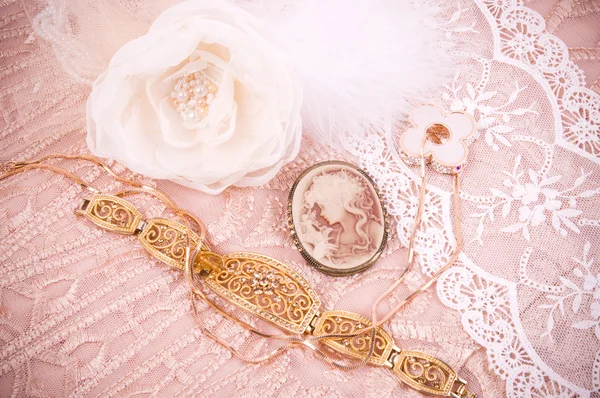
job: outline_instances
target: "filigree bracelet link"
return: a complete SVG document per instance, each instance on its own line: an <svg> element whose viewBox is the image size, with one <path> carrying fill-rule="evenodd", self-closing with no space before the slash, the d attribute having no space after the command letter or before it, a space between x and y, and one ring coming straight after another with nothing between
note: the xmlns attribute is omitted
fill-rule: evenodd
<svg viewBox="0 0 600 398"><path fill-rule="evenodd" d="M176 269L184 270L186 246L187 239L186 234L188 230L185 226L177 222L171 220L160 218L149 219L147 224L139 234L138 237L141 244L149 253L163 262L170 265ZM192 251L200 244L200 238L193 231L189 231L189 244Z"/></svg>
<svg viewBox="0 0 600 398"><path fill-rule="evenodd" d="M430 355L415 351L399 351L393 358L393 372L403 382L415 389L426 394L457 398L475 398L475 395L466 390L466 381L460 379L452 368L442 361Z"/></svg>
<svg viewBox="0 0 600 398"><path fill-rule="evenodd" d="M82 204L80 209L76 210L76 214L81 215L87 218L93 223L103 229L122 234L133 234L138 232L143 228L145 224L142 219L142 214L131 204L125 200L115 196L102 194L98 194L89 199L85 199Z"/></svg>
<svg viewBox="0 0 600 398"><path fill-rule="evenodd" d="M337 310L323 312L319 317L314 327L313 335L317 336L330 335L352 335L372 325L370 320L352 312ZM367 357L370 348L371 340L371 332L367 332L353 337L329 338L323 339L322 342L332 349L343 354L360 359ZM367 362L377 365L384 365L391 353L394 343L393 339L380 327L376 327L375 342L372 354Z"/></svg>
<svg viewBox="0 0 600 398"><path fill-rule="evenodd" d="M212 251L208 257L206 252L200 252L195 261L212 268L209 273L202 273L206 286L221 297L252 314L268 321L285 330L299 334L304 333L321 305L320 299L306 280L296 272L281 262L263 255L252 253L233 253L220 256Z"/></svg>

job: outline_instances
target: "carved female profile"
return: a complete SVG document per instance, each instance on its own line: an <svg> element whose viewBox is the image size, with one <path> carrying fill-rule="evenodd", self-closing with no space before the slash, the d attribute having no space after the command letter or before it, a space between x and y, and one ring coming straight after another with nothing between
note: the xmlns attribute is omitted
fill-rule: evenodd
<svg viewBox="0 0 600 398"><path fill-rule="evenodd" d="M303 172L295 183L290 194L289 209L289 220L296 245L306 259L314 266L327 273L335 275L347 275L366 269L377 260L387 241L385 210L373 181L361 170L349 163L337 161L331 161L318 164Z"/></svg>

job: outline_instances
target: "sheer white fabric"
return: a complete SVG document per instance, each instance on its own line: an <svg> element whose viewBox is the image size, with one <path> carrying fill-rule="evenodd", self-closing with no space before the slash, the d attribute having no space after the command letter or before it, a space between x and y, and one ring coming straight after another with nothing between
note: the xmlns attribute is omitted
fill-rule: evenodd
<svg viewBox="0 0 600 398"><path fill-rule="evenodd" d="M427 98L449 109L463 109L473 113L479 125L479 137L471 146L471 155L462 178L462 225L467 243L458 265L446 273L434 289L422 295L385 326L401 347L426 351L443 359L468 379L470 388L484 397L600 397L600 79L600 6L593 0L532 1L526 4L518 0L438 2L443 9L436 20L462 57L454 78ZM309 352L296 348L265 364L248 366L196 330L182 275L149 258L134 239L103 232L72 214L84 193L63 178L39 171L14 177L0 184L0 396L231 396L337 396L342 397L421 396L400 384L389 370L368 366L350 373L332 369ZM53 2L0 0L0 160L32 159L47 153L85 153L85 100L91 84L120 45L144 33L154 17L173 2L99 1ZM332 155L306 140L299 157L266 186L258 189L230 189L217 198L169 183L152 181L207 223L215 248L222 252L243 249L278 257L307 277L328 308L346 309L369 315L370 303L404 269L408 236L417 209L417 170L406 167L397 155L396 140L407 116L360 142L347 142L348 158L372 174L384 194L393 225L391 241L381 260L366 272L348 278L330 278L308 267L294 248L286 230L285 201L294 179L305 168ZM419 268L411 273L396 298L421 284L453 251L451 179L431 172L423 223L416 244ZM209 327L235 345L257 353L268 346L207 309L202 310ZM117 187L96 168L83 163L59 163L106 190ZM141 196L134 201L149 217L164 213L161 204Z"/></svg>

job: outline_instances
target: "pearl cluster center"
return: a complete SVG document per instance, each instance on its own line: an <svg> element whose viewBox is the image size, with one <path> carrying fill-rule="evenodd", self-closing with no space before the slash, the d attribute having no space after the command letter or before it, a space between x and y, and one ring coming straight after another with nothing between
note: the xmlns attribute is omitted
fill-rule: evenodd
<svg viewBox="0 0 600 398"><path fill-rule="evenodd" d="M217 88L215 84L208 79L205 75L200 72L187 74L180 78L175 85L173 90L170 95L173 101L173 105L177 110L184 121L197 121L203 119L208 113L210 105L213 103Z"/></svg>

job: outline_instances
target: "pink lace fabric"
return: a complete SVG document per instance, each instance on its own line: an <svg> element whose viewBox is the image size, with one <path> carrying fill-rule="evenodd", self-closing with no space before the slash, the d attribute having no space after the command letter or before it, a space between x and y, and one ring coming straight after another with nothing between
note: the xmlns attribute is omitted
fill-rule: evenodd
<svg viewBox="0 0 600 398"><path fill-rule="evenodd" d="M473 113L479 125L479 137L471 146L471 158L463 174L461 212L466 244L458 265L446 273L434 288L422 295L385 325L401 348L422 350L443 359L468 380L470 388L482 397L600 397L600 160L600 7L597 1L462 0L452 4L436 0L444 8L436 22L463 57L455 77L429 99L449 109L463 109ZM72 213L86 194L62 177L38 170L0 182L0 396L58 397L63 396L322 396L341 397L422 396L404 386L387 369L368 366L351 372L333 369L307 351L295 348L267 363L248 366L199 332L192 317L187 289L181 274L150 258L134 238L104 232ZM170 3L102 0L69 2L0 0L0 160L33 159L47 153L85 153L85 102L91 83L122 44L144 33L151 22ZM230 189L216 198L163 181L152 182L206 222L216 251L246 250L267 254L290 264L314 286L327 309L344 309L369 315L370 304L398 275L405 265L407 240L416 211L418 174L399 160L395 141L404 121L361 142L349 142L347 157L372 174L384 193L393 226L391 240L380 261L364 273L344 278L329 277L311 269L294 248L286 229L286 198L293 181L302 170L331 155L307 141L299 157L266 186L258 189ZM419 267L409 275L397 298L425 281L453 251L451 187L449 178L430 173L426 209L416 247ZM208 326L236 346L255 354L271 347L205 308L201 311ZM118 187L96 168L84 163L58 163L107 191ZM165 214L161 204L145 196L133 201L149 217Z"/></svg>

